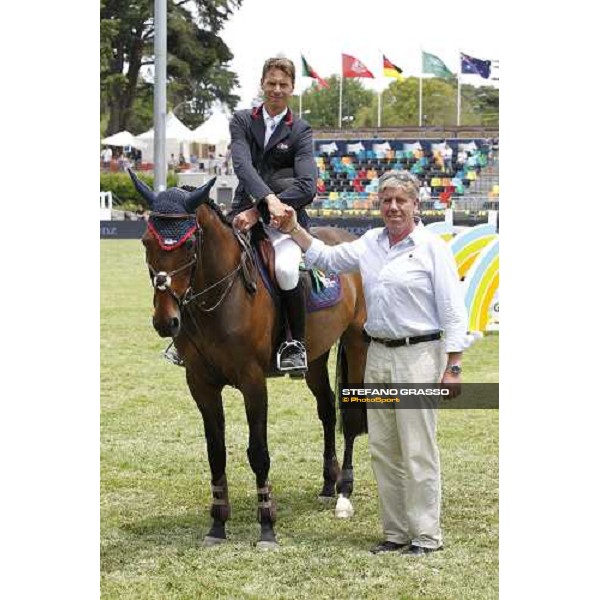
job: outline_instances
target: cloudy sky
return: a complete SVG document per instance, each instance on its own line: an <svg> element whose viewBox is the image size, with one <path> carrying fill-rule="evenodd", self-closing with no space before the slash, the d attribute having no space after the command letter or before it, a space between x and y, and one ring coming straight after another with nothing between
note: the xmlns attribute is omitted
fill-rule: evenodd
<svg viewBox="0 0 600 600"><path fill-rule="evenodd" d="M225 25L221 35L235 55L231 66L238 74L242 86L238 93L241 97L240 108L249 106L258 89L262 65L266 58L282 53L296 62L297 70L301 68L300 57L302 53L314 70L323 78L341 71L341 52L353 55L364 63L379 80L362 80L370 89L377 90L388 85L393 79L382 77L381 52L408 75L420 75L420 48L441 58L452 72L458 72L460 51L477 58L499 60L499 32L496 26L495 11L489 4L429 0L425 2L408 2L401 0L303 0L298 2L278 0L244 0L242 6ZM477 76L465 75L463 82L476 84L485 82ZM299 85L308 87L312 79L297 77L296 92Z"/></svg>

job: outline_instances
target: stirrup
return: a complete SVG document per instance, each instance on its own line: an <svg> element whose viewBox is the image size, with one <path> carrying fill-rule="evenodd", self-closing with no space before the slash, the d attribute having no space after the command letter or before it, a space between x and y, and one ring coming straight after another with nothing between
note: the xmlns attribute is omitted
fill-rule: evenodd
<svg viewBox="0 0 600 600"><path fill-rule="evenodd" d="M308 371L306 350L303 343L295 340L284 341L280 346L277 352L277 369L281 372L304 372ZM296 359L297 364L287 366L282 364L282 356L284 361L292 358L292 357ZM285 357L284 354L290 355Z"/></svg>
<svg viewBox="0 0 600 600"><path fill-rule="evenodd" d="M168 361L173 364L177 366L185 366L183 360L180 356L175 346L173 340L166 349L162 353L163 357Z"/></svg>

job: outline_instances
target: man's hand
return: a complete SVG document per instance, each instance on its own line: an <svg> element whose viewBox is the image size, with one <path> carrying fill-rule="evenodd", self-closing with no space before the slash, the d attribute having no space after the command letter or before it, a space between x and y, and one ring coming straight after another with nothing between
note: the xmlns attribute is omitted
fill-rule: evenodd
<svg viewBox="0 0 600 600"><path fill-rule="evenodd" d="M280 220L280 224L279 229L282 233L288 233L298 225L297 214L294 208L288 205L284 205L285 207L285 213L284 217Z"/></svg>
<svg viewBox="0 0 600 600"><path fill-rule="evenodd" d="M233 220L232 224L234 228L241 232L245 232L249 231L251 227L255 225L259 217L259 213L257 209L253 207L242 212L235 216Z"/></svg>
<svg viewBox="0 0 600 600"><path fill-rule="evenodd" d="M281 202L277 196L273 194L269 194L265 198L271 218L271 223L274 227L279 228L281 221L285 215L285 209L286 205Z"/></svg>
<svg viewBox="0 0 600 600"><path fill-rule="evenodd" d="M445 370L441 382L441 388L449 390L449 394L445 397L452 399L458 397L461 393L462 375L455 375Z"/></svg>

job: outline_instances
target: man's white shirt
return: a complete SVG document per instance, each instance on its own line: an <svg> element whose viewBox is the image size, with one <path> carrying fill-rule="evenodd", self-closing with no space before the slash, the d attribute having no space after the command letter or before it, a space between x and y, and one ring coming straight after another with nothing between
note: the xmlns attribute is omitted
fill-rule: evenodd
<svg viewBox="0 0 600 600"><path fill-rule="evenodd" d="M264 147L266 147L270 138L277 127L279 123L284 117L287 111L287 108L280 113L272 117L270 116L263 105L263 110L262 108L264 123L265 121L265 130Z"/></svg>
<svg viewBox="0 0 600 600"><path fill-rule="evenodd" d="M419 224L404 240L390 247L386 228L374 228L355 241L329 247L315 238L305 255L305 264L329 271L339 272L360 271L362 277L367 310L366 333L375 338L396 339L444 331L446 352L460 352L470 344L466 341L467 315L454 257L445 241Z"/></svg>

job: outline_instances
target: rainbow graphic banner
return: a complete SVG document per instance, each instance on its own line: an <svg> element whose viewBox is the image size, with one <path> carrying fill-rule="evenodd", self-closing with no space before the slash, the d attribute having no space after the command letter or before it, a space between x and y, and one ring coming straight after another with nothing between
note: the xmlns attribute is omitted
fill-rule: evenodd
<svg viewBox="0 0 600 600"><path fill-rule="evenodd" d="M457 230L455 226L450 223L443 221L438 221L426 225L426 228L433 233L437 234L441 237L446 241L452 240Z"/></svg>
<svg viewBox="0 0 600 600"><path fill-rule="evenodd" d="M495 235L492 241L481 251L469 270L464 281L465 299L469 320L468 327L470 331L477 331L484 332L487 328L492 303L499 287L499 237Z"/></svg>
<svg viewBox="0 0 600 600"><path fill-rule="evenodd" d="M463 279L467 274L479 255L496 236L496 229L495 225L489 224L482 224L467 229L457 235L450 242L450 247L455 257L460 278Z"/></svg>

